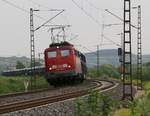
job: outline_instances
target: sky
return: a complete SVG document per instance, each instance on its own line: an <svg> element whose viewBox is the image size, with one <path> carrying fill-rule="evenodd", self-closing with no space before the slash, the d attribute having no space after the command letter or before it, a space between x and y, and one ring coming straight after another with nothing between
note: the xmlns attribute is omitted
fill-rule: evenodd
<svg viewBox="0 0 150 116"><path fill-rule="evenodd" d="M26 56L30 57L30 8L43 10L54 9L65 9L65 11L50 22L49 24L62 25L71 25L70 27L65 29L66 35L68 41L72 39L70 42L75 45L76 48L85 53L86 52L95 51L97 45L104 44L110 44L106 45L100 47L100 49L116 49L119 47L115 44L109 45L113 43L107 39L101 37L103 31L104 36L112 40L116 43L120 45L121 43L121 36L119 35L122 31L123 28L121 24L124 23L105 11L107 9L112 12L121 17L123 17L123 0L72 0L13 0L0 0L0 56ZM150 41L149 39L150 35L149 31L150 19L150 15L148 12L150 8L148 4L150 4L150 0L132 0L132 7L136 6L140 4L142 8L142 38L143 54L150 54L150 49L149 45ZM43 53L44 49L48 47L51 42L51 35L49 31L49 27L43 27L35 32L35 46L36 58L39 53ZM49 11L42 11L38 12L34 12L34 28L38 27L46 21L57 14L59 12ZM137 39L137 30L132 27L132 52L136 54L136 50L137 48L136 43ZM137 24L137 9L132 9L132 24L136 26ZM102 32L102 24L120 24L118 25L114 25L109 27L105 27ZM18 6L16 7L22 8L20 9L16 8L12 5ZM78 6L74 4L77 2ZM43 18L37 17L37 15Z"/></svg>

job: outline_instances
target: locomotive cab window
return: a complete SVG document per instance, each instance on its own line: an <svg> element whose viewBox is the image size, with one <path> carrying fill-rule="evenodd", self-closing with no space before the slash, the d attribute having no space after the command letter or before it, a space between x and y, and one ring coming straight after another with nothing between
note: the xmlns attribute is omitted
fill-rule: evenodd
<svg viewBox="0 0 150 116"><path fill-rule="evenodd" d="M61 50L61 56L63 57L71 55L70 54L69 50Z"/></svg>
<svg viewBox="0 0 150 116"><path fill-rule="evenodd" d="M48 58L52 58L56 57L56 51L52 51L48 52Z"/></svg>

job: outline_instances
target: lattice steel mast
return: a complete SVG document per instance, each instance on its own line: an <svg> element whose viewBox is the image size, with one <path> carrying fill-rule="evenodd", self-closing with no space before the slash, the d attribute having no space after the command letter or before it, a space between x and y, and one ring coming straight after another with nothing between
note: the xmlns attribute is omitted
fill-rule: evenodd
<svg viewBox="0 0 150 116"><path fill-rule="evenodd" d="M34 40L35 42L34 36L34 32L35 32L41 28L42 27L46 26L47 22L48 23L59 15L63 12L64 12L64 9L60 10L56 9L46 10L47 11L60 11L58 13L45 22L36 28L34 30L33 15L34 15L33 12L36 11L43 11L41 10L35 10L31 8L30 9L30 45L31 59L31 65L30 63L31 67L31 80L30 81L31 89L34 87L32 86L36 87L36 82L35 67L35 45Z"/></svg>
<svg viewBox="0 0 150 116"><path fill-rule="evenodd" d="M138 9L138 22L137 37L137 89L142 89L142 48L141 33L141 7L139 4Z"/></svg>
<svg viewBox="0 0 150 116"><path fill-rule="evenodd" d="M31 54L31 65L30 63L31 67L31 78L30 82L31 86L31 90L33 87L33 85L36 85L35 72L35 50L34 37L34 30L33 17L33 10L34 9L30 8L30 48L31 52L30 50Z"/></svg>
<svg viewBox="0 0 150 116"><path fill-rule="evenodd" d="M97 77L101 76L98 74L100 74L99 69L100 71L100 61L99 63L100 58L99 51L100 53L99 49L99 45L97 45Z"/></svg>
<svg viewBox="0 0 150 116"><path fill-rule="evenodd" d="M123 51L123 99L128 99L133 100L132 89L132 59L131 44L131 1L129 0L124 0L124 36Z"/></svg>

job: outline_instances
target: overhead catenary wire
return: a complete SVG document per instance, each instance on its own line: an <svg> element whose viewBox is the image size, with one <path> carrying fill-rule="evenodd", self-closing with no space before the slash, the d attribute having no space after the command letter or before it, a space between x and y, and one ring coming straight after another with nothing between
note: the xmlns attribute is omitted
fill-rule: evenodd
<svg viewBox="0 0 150 116"><path fill-rule="evenodd" d="M14 7L23 11L27 13L29 13L29 11L23 8L22 8L19 6L7 0L1 0L4 2Z"/></svg>
<svg viewBox="0 0 150 116"><path fill-rule="evenodd" d="M38 10L41 11L62 11L64 9L51 9L48 7L44 5L38 3L32 0L27 0L30 2L36 5L45 9L46 10Z"/></svg>
<svg viewBox="0 0 150 116"><path fill-rule="evenodd" d="M87 50L93 54L97 56L97 54L88 48L84 46L81 45L81 47Z"/></svg>
<svg viewBox="0 0 150 116"><path fill-rule="evenodd" d="M102 38L100 46L101 45L102 47L103 39L103 38L109 40L112 44L116 44L115 45L120 47L122 45L120 45L112 40L105 36L104 35L103 33L105 25L106 26L119 25L124 25L122 23L110 24L104 24L104 19L103 21L102 28L102 32L101 36ZM88 1L90 0L86 0L89 4L90 6L98 10L101 10L102 12L102 9L98 8L93 4L90 2ZM124 20L122 19L118 16L113 13L112 13L107 9L104 10L108 12L109 12L109 13L117 18L122 21ZM133 25L130 25L135 28L137 28ZM102 17L104 17L103 15Z"/></svg>
<svg viewBox="0 0 150 116"><path fill-rule="evenodd" d="M103 36L103 37L115 45L119 47L121 47L121 45L113 41L109 38L105 36Z"/></svg>
<svg viewBox="0 0 150 116"><path fill-rule="evenodd" d="M33 31L35 31L39 29L48 23L59 15L66 10L63 10L61 11L51 18L38 27Z"/></svg>
<svg viewBox="0 0 150 116"><path fill-rule="evenodd" d="M53 17L48 20L47 20L44 18L38 15L34 14L33 15L43 20L46 20L46 22L41 25L37 28L36 27L35 31L42 27L43 26L56 17L64 11L64 9L60 10L56 9L51 9L51 11L62 11L60 12ZM22 11L29 14L31 13L27 10L11 2L7 0L1 0L4 2ZM33 10L36 11L41 11L39 10Z"/></svg>
<svg viewBox="0 0 150 116"><path fill-rule="evenodd" d="M23 11L23 12L30 13L29 11L11 2L7 0L1 0L8 4L14 7ZM85 14L86 12L86 16L87 15L91 18L97 23L100 25L100 23L89 14L82 8L73 0L71 1L77 6L78 6L79 9L80 7L81 11L82 9ZM37 17L45 20L44 18L38 15L33 14ZM47 23L48 21L49 23L49 20L47 21L36 29L36 30ZM65 10L60 11L62 12ZM57 10L55 9L54 9L52 10ZM58 15L60 14L59 12ZM40 5L39 3L38 5ZM35 3L35 2L34 1L34 3ZM53 19L53 18L52 17L52 19ZM51 20L51 19L50 18L50 20Z"/></svg>
<svg viewBox="0 0 150 116"><path fill-rule="evenodd" d="M28 0L30 3L31 1L31 3L43 8L48 9L49 9L47 6L40 4L32 0Z"/></svg>
<svg viewBox="0 0 150 116"><path fill-rule="evenodd" d="M98 21L94 18L86 11L76 2L74 1L76 0L70 0L82 11L90 18L100 26L104 26L100 24L99 21ZM108 40L112 43L115 44L115 45L120 47L122 45L120 45L107 37L103 37L103 38ZM123 20L119 17L117 17L121 19L119 20ZM134 27L136 28L135 25ZM104 36L103 34L102 36Z"/></svg>
<svg viewBox="0 0 150 116"><path fill-rule="evenodd" d="M118 19L123 22L124 20L115 14L111 12L107 9L104 10L107 12ZM133 28L137 29L137 27L131 24L130 24Z"/></svg>
<svg viewBox="0 0 150 116"><path fill-rule="evenodd" d="M96 56L97 56L97 53L94 51L93 51L86 47L81 45L78 45L81 47L87 50L92 54ZM112 58L105 58L101 57L98 59L103 60L110 60ZM98 52L99 52L99 51L98 50ZM96 63L96 65L97 65L97 64Z"/></svg>
<svg viewBox="0 0 150 116"><path fill-rule="evenodd" d="M85 0L89 3L90 6L98 10L103 10L99 8L94 5L93 3L89 2L89 0Z"/></svg>
<svg viewBox="0 0 150 116"><path fill-rule="evenodd" d="M38 6L44 8L45 10L39 10L39 11L62 11L63 9L51 9L48 7L44 5L34 1L32 0L27 0L33 4ZM50 27L50 26L60 26L60 25L43 25L44 26ZM69 25L69 21L66 19ZM72 39L71 40L73 40L74 38ZM62 15L64 17L64 15ZM71 30L71 29L70 29ZM76 37L75 37L76 38ZM70 41L70 40L69 41Z"/></svg>
<svg viewBox="0 0 150 116"><path fill-rule="evenodd" d="M79 9L80 7L80 11L81 10L89 17L100 26L101 26L101 25L98 20L97 20L94 18L87 12L81 7L73 0L71 0ZM1 0L4 2L20 10L29 14L31 13L27 10L11 2L7 0ZM36 17L41 19L46 20L46 19L38 15L34 14L35 17L36 15ZM49 20L47 21L36 29L36 30L40 27L44 25L48 22L49 22ZM113 40L109 39L112 43L113 43L118 46L118 44L116 44ZM105 37L105 39L109 40L108 39L108 38ZM62 9L61 13L63 11ZM54 10L56 10L55 8ZM40 5L40 4L39 3L39 5ZM51 20L51 19L50 18L50 20Z"/></svg>
<svg viewBox="0 0 150 116"><path fill-rule="evenodd" d="M83 12L96 23L100 26L101 26L101 25L98 20L97 20L93 17L86 11L76 2L74 0L70 0Z"/></svg>
<svg viewBox="0 0 150 116"><path fill-rule="evenodd" d="M78 45L76 45L74 46L78 46L83 48L95 55L97 55L95 52L84 46L80 44Z"/></svg>
<svg viewBox="0 0 150 116"><path fill-rule="evenodd" d="M31 13L27 10L11 2L7 0L1 0L4 2L7 4L8 4L26 13L30 14ZM38 19L39 18L43 20L47 20L46 19L38 15L34 14L34 17L35 15Z"/></svg>
<svg viewBox="0 0 150 116"><path fill-rule="evenodd" d="M82 45L75 45L81 47L85 49L95 55L98 55L94 52L96 51L93 51L87 47ZM100 44L101 46L110 45L114 45L114 43L110 44L112 43L105 43L107 44L103 43L105 44ZM98 45L93 45L96 46ZM118 44L118 46L119 46L119 45Z"/></svg>

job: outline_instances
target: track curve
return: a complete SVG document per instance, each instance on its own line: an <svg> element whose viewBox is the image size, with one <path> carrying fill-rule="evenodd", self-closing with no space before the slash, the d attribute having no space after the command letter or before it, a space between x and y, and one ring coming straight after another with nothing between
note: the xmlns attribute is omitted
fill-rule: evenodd
<svg viewBox="0 0 150 116"><path fill-rule="evenodd" d="M65 100L77 97L82 96L89 94L89 91L92 89L96 91L99 91L104 92L104 90L110 89L115 86L116 86L116 83L109 81L100 81L96 80L95 82L94 80L94 83L98 83L94 87L82 90L70 92L59 95L52 96L48 97L38 98L40 99L27 100L20 102L13 103L2 105L0 107L0 114L7 113L11 112L25 109L33 107L37 107L38 106L52 103Z"/></svg>

